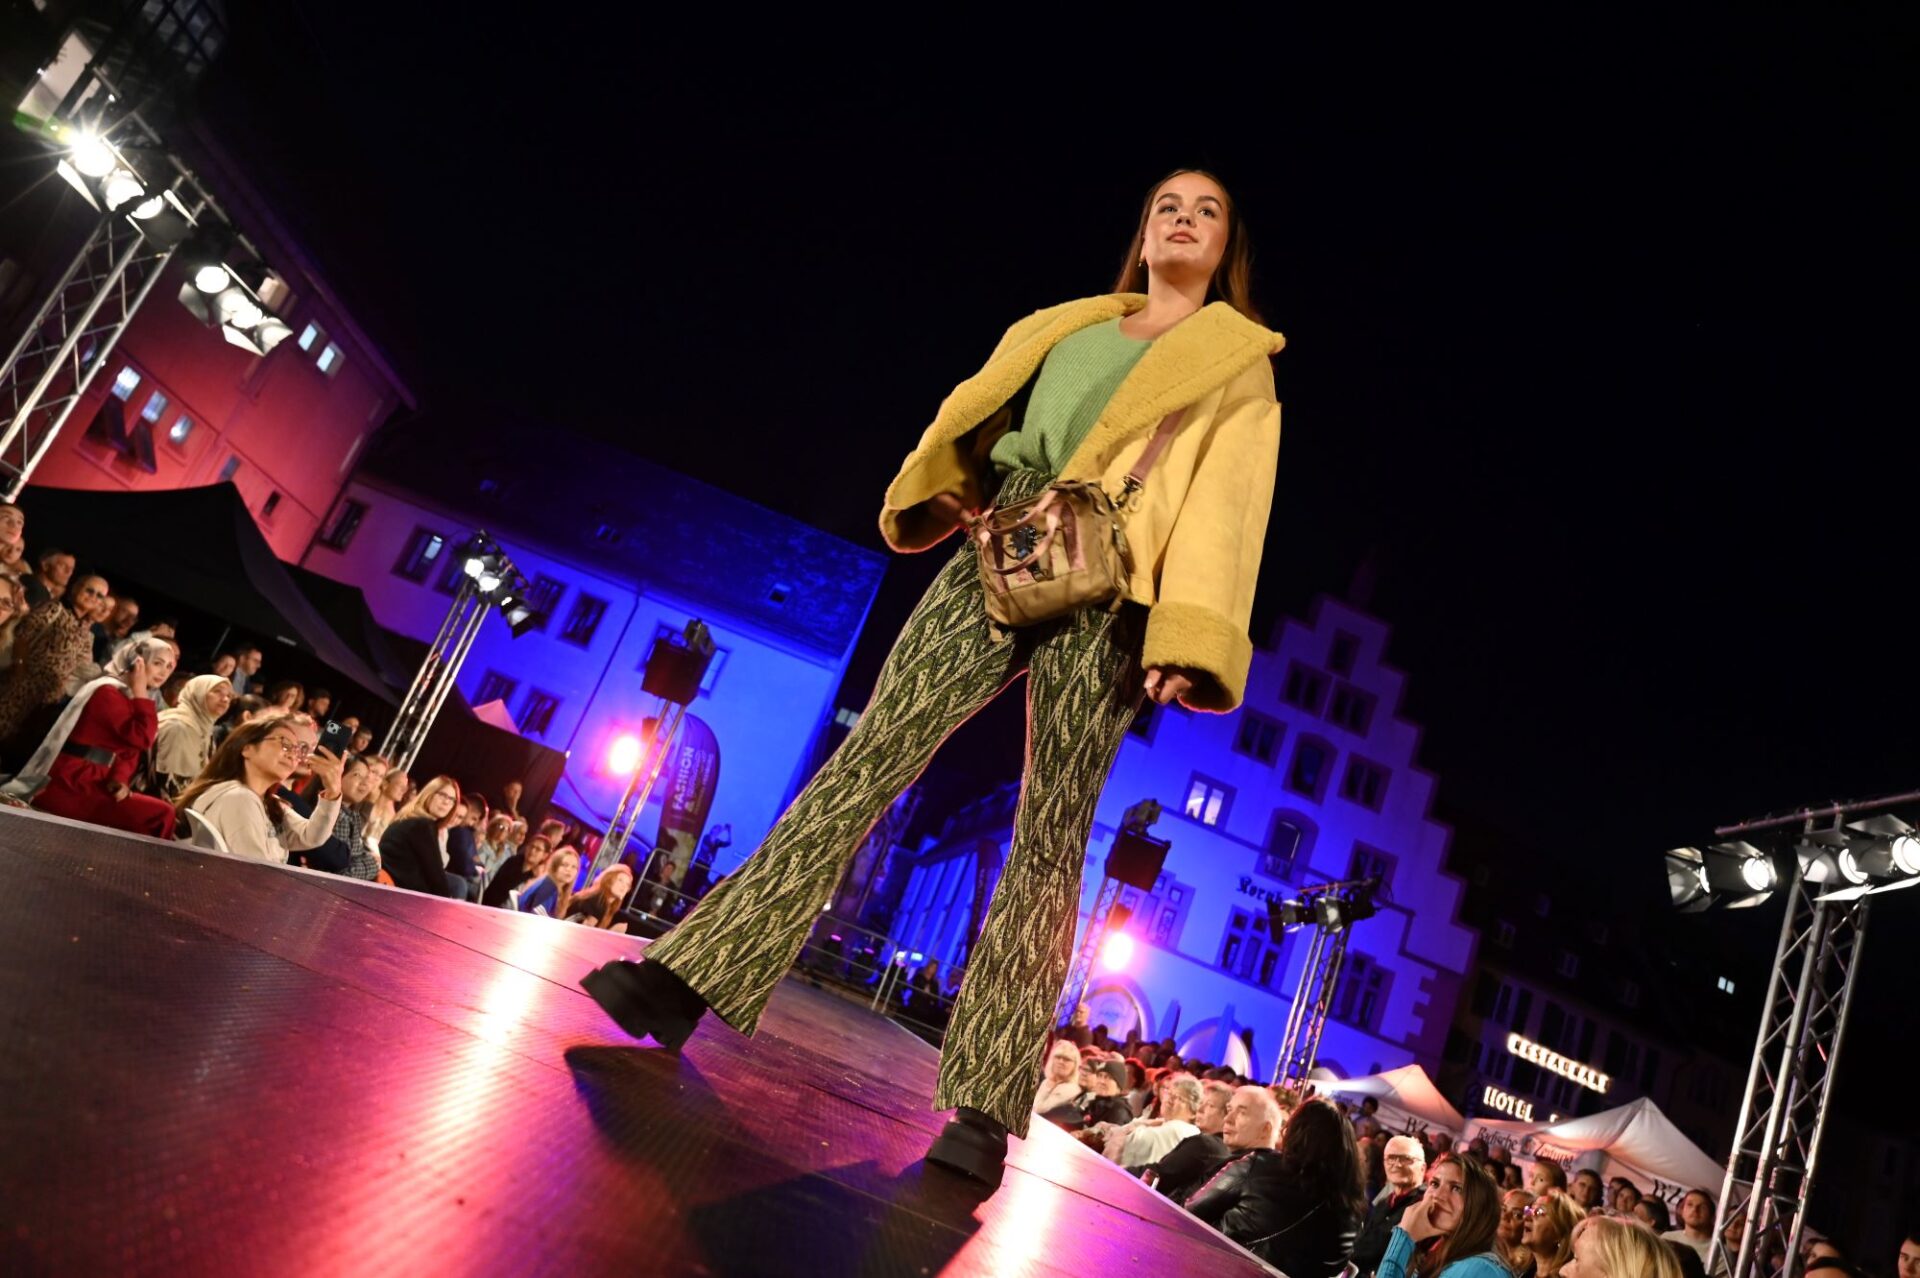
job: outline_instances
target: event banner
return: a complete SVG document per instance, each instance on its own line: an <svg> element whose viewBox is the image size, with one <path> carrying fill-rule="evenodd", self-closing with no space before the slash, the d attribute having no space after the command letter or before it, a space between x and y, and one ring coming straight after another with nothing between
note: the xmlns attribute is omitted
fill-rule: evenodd
<svg viewBox="0 0 1920 1278"><path fill-rule="evenodd" d="M676 844L672 857L676 865L672 882L676 885L682 882L708 818L717 786L720 761L719 747L711 728L696 716L685 716L660 779L664 788L661 817L655 847L670 835Z"/></svg>

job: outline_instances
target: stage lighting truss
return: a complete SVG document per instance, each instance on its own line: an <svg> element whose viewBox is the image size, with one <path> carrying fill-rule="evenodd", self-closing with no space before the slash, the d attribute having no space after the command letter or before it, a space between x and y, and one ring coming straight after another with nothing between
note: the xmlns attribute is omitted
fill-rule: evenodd
<svg viewBox="0 0 1920 1278"><path fill-rule="evenodd" d="M1269 929L1275 935L1312 925L1313 931L1290 1008L1273 1077L1274 1083L1304 1084L1313 1069L1353 925L1375 915L1378 878L1319 884L1304 891L1299 898L1269 902Z"/></svg>
<svg viewBox="0 0 1920 1278"><path fill-rule="evenodd" d="M1672 849L1665 855L1671 902L1682 913L1695 913L1717 908L1750 908L1763 903L1773 894L1779 880L1778 870L1770 856L1749 843L1734 841L1701 848L1685 847Z"/></svg>

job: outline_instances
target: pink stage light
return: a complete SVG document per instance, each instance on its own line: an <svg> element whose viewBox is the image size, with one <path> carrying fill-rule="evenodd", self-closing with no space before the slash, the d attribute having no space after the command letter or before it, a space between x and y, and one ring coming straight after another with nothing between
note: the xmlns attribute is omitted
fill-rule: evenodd
<svg viewBox="0 0 1920 1278"><path fill-rule="evenodd" d="M1135 944L1133 938L1125 932L1114 932L1107 937L1102 945L1101 960L1102 966L1109 971L1122 971L1129 965L1134 955Z"/></svg>
<svg viewBox="0 0 1920 1278"><path fill-rule="evenodd" d="M616 775L625 775L631 773L639 766L643 751L643 744L638 736L631 734L623 734L615 739L609 752L608 759L609 770Z"/></svg>

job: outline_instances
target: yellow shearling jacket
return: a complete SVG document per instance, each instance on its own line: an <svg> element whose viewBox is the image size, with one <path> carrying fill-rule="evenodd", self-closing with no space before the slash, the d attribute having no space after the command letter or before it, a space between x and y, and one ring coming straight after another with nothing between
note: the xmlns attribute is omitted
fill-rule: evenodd
<svg viewBox="0 0 1920 1278"><path fill-rule="evenodd" d="M1275 476L1281 423L1270 358L1285 339L1215 301L1161 335L1135 365L1057 478L1097 480L1114 496L1162 417L1182 406L1189 410L1153 469L1125 527L1134 562L1128 597L1150 607L1143 664L1190 667L1205 675L1183 700L1191 709L1226 713L1243 699L1252 654L1248 628ZM899 551L927 550L954 529L939 527L922 504L945 491L970 508L983 506L990 447L1011 425L1011 401L1035 374L1052 346L1075 331L1144 308L1145 295L1117 294L1077 300L1037 312L1010 327L983 368L952 391L887 490L879 525L888 544Z"/></svg>

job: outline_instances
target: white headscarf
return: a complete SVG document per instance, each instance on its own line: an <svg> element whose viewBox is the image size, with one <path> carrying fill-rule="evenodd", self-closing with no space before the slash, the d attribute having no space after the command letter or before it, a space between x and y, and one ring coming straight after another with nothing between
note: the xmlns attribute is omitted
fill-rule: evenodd
<svg viewBox="0 0 1920 1278"><path fill-rule="evenodd" d="M107 662L102 676L86 684L70 700L26 765L0 788L0 795L28 801L48 783L52 762L60 753L86 705L96 691L109 686L123 687L134 662L163 647L172 650L172 640L154 637L150 632L140 632L121 642ZM145 696L158 703L159 688L150 688Z"/></svg>
<svg viewBox="0 0 1920 1278"><path fill-rule="evenodd" d="M175 707L159 711L160 732L155 751L154 766L157 772L167 777L190 778L197 776L210 757L216 720L205 704L208 695L219 686L231 687L229 679L206 673L189 679L182 688Z"/></svg>

